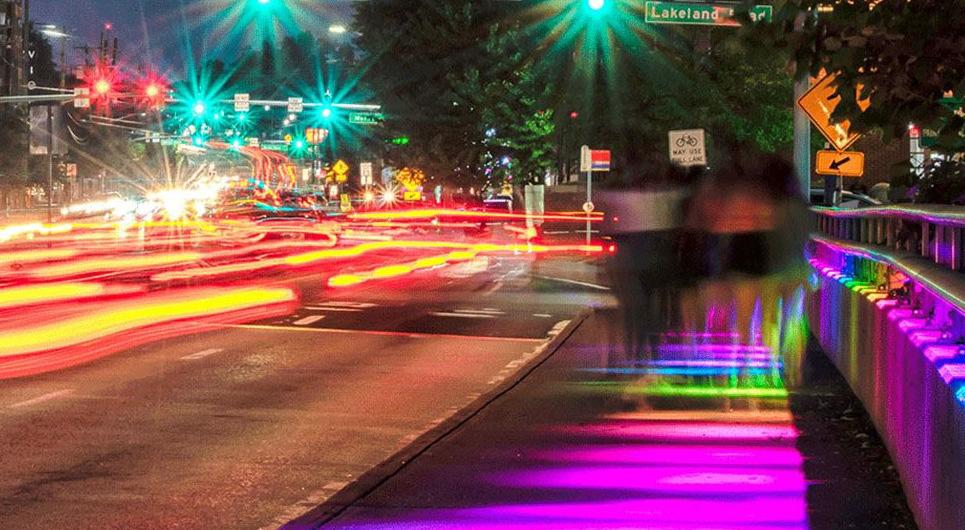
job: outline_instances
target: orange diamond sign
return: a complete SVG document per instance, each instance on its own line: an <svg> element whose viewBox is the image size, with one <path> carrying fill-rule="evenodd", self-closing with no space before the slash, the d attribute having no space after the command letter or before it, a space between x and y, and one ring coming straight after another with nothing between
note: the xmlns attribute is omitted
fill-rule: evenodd
<svg viewBox="0 0 965 530"><path fill-rule="evenodd" d="M838 151L843 151L855 142L861 135L850 131L850 123L847 119L832 124L831 117L841 98L836 92L834 85L836 74L822 76L798 101L798 104L808 116L811 121ZM864 112L870 105L870 100L858 100L858 107ZM857 88L859 95L862 88L859 84Z"/></svg>

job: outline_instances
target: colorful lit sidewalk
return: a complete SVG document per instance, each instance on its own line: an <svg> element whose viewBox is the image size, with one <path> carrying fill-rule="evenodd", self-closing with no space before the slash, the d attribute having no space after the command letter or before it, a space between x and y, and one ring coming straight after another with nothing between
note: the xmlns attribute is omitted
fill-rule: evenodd
<svg viewBox="0 0 965 530"><path fill-rule="evenodd" d="M601 347L612 340L603 332L605 316L598 314L586 321L560 350L521 383L365 496L347 506L325 528L354 529L632 529L914 528L894 477L889 475L887 457L865 420L851 410L851 395L834 374L822 374L817 383L790 393L765 383L774 361L753 348L703 347L688 364L677 359L683 348L667 347L658 360L613 369L614 361L600 354ZM287 528L316 527L325 519L308 516ZM317 513L340 508L329 504Z"/></svg>

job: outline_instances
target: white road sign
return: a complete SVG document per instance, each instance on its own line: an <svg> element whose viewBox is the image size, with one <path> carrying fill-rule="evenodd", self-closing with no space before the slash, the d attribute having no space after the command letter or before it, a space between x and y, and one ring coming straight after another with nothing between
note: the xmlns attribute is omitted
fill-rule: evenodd
<svg viewBox="0 0 965 530"><path fill-rule="evenodd" d="M244 93L238 93L234 95L234 108L235 112L248 112L250 109L250 94Z"/></svg>
<svg viewBox="0 0 965 530"><path fill-rule="evenodd" d="M304 109L303 98L297 97L288 98L288 112L293 113L301 113Z"/></svg>
<svg viewBox="0 0 965 530"><path fill-rule="evenodd" d="M374 184L373 179L373 164L370 162L360 163L360 175L361 185L366 186L371 186Z"/></svg>
<svg viewBox="0 0 965 530"><path fill-rule="evenodd" d="M685 130L669 131L669 150L671 162L683 166L687 166L706 165L705 132L703 129Z"/></svg>

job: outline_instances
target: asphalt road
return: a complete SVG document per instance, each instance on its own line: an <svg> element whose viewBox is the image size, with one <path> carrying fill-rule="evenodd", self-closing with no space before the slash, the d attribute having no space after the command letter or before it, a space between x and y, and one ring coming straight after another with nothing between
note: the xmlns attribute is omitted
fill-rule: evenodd
<svg viewBox="0 0 965 530"><path fill-rule="evenodd" d="M137 347L73 369L0 384L0 528L272 528L319 504L344 486L480 396L518 368L568 320L589 304L600 303L605 293L592 285L592 269L577 258L533 266L523 258L478 262L342 291L324 290L316 277L300 278L301 308L290 316Z"/></svg>

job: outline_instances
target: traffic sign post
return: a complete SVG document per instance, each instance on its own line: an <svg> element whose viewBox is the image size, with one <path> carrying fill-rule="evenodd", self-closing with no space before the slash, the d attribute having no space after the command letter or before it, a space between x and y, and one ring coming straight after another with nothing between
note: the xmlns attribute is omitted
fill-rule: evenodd
<svg viewBox="0 0 965 530"><path fill-rule="evenodd" d="M235 112L246 112L250 111L250 94L246 93L239 93L234 95L234 108Z"/></svg>
<svg viewBox="0 0 965 530"><path fill-rule="evenodd" d="M728 2L718 2L712 3L648 1L645 5L645 22L650 23L725 26L739 26L742 24L735 17L738 3ZM748 14L752 22L771 22L773 13L773 6L767 5L756 5L751 7Z"/></svg>
<svg viewBox="0 0 965 530"><path fill-rule="evenodd" d="M835 84L836 74L822 76L798 101L798 105L807 115L812 122L827 139L836 150L844 151L862 136L850 130L850 120L843 120L836 123L832 122L831 118L840 100ZM857 101L861 111L866 110L870 105L870 101L866 99ZM863 86L858 85L857 89L859 96Z"/></svg>
<svg viewBox="0 0 965 530"><path fill-rule="evenodd" d="M846 177L862 177L864 168L864 153L853 151L846 151L842 152L826 150L818 151L816 162L816 170L817 174Z"/></svg>
<svg viewBox="0 0 965 530"><path fill-rule="evenodd" d="M587 181L586 194L586 203L583 210L591 209L587 212L586 231L586 242L589 247L591 240L591 215L593 206L592 199L592 174L595 172L606 172L610 170L612 157L611 151L607 150L592 150L589 146L585 145L581 147L581 171L586 172Z"/></svg>
<svg viewBox="0 0 965 530"><path fill-rule="evenodd" d="M689 130L683 130L669 131L668 135L669 139L669 147L670 159L672 163L685 167L696 166L706 166L705 130L701 129L691 129Z"/></svg>
<svg viewBox="0 0 965 530"><path fill-rule="evenodd" d="M372 187L374 183L373 178L373 164L370 162L365 162L360 164L360 182L362 186L368 188Z"/></svg>

